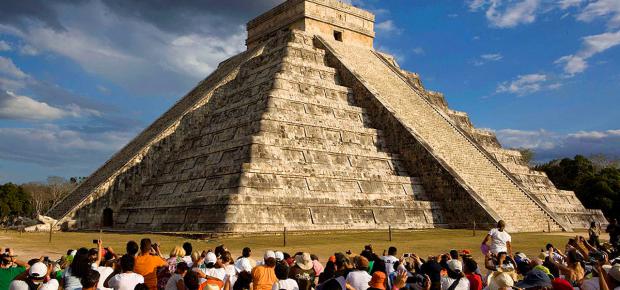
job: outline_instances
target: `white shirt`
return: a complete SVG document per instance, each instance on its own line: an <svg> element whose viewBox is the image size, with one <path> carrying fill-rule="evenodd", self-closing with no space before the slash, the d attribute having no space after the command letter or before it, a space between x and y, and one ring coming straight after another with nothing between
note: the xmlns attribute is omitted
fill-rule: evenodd
<svg viewBox="0 0 620 290"><path fill-rule="evenodd" d="M174 273L170 278L167 283L165 287L165 290L177 290L177 283L178 281L184 279L182 278L184 277L177 273Z"/></svg>
<svg viewBox="0 0 620 290"><path fill-rule="evenodd" d="M230 264L231 265L226 265L224 268L227 276L230 282L230 286L232 287L235 283L237 279L237 272L234 265Z"/></svg>
<svg viewBox="0 0 620 290"><path fill-rule="evenodd" d="M112 290L112 288L107 288L103 286L104 283L107 278L112 274L114 270L110 267L101 266L94 269L98 272L99 272L100 276L99 283L98 281L97 288L99 290Z"/></svg>
<svg viewBox="0 0 620 290"><path fill-rule="evenodd" d="M59 288L59 284L57 280L56 279L52 279L46 283L42 283L38 290L58 290ZM24 281L19 280L15 280L11 282L9 289L12 290L29 290L29 288L28 284Z"/></svg>
<svg viewBox="0 0 620 290"><path fill-rule="evenodd" d="M110 287L114 288L114 290L133 290L137 284L144 283L144 277L136 273L130 272L132 273L121 273L116 275L110 279L108 283Z"/></svg>
<svg viewBox="0 0 620 290"><path fill-rule="evenodd" d="M500 252L507 252L507 242L511 242L511 236L504 230L505 231L500 231L496 228L494 228L489 231L488 235L490 235L492 239L492 242L490 246L490 250L493 254L497 255Z"/></svg>
<svg viewBox="0 0 620 290"><path fill-rule="evenodd" d="M71 268L70 267L65 270L65 271L63 275L64 287L62 287L66 290L68 290L81 289L82 287L81 282L79 277L73 276L71 272Z"/></svg>
<svg viewBox="0 0 620 290"><path fill-rule="evenodd" d="M284 280L280 280L273 284L275 285L272 286L272 290L278 290L282 289L291 290L299 290L299 288L297 282L294 280L289 278L289 279Z"/></svg>
<svg viewBox="0 0 620 290"><path fill-rule="evenodd" d="M470 285L469 281L466 277L462 277L464 278L461 278L457 285L456 284L455 290L468 290L470 289ZM456 280L449 277L442 277L441 280L441 289L444 290L448 289Z"/></svg>
<svg viewBox="0 0 620 290"><path fill-rule="evenodd" d="M193 263L191 256L187 255L189 256L184 256L182 259L188 266L190 268L192 267Z"/></svg>
<svg viewBox="0 0 620 290"><path fill-rule="evenodd" d="M369 288L368 284L371 280L372 276L367 273L366 271L360 270L356 270L349 273L346 278L346 282L351 285L351 286L357 290L365 290Z"/></svg>
<svg viewBox="0 0 620 290"><path fill-rule="evenodd" d="M383 256L382 259L385 263L386 272L388 275L393 272L395 271L394 266L394 265L399 259L391 255L387 255L389 256Z"/></svg>

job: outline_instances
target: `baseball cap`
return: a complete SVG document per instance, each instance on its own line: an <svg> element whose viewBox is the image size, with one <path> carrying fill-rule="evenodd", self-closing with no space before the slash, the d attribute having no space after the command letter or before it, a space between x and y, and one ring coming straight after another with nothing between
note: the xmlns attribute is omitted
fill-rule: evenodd
<svg viewBox="0 0 620 290"><path fill-rule="evenodd" d="M275 258L277 261L281 261L284 260L284 256L283 252L279 251L277 251L273 254L275 254Z"/></svg>
<svg viewBox="0 0 620 290"><path fill-rule="evenodd" d="M238 273L244 272L244 271L249 273L252 269L252 266L248 258L240 258L235 264L235 268Z"/></svg>
<svg viewBox="0 0 620 290"><path fill-rule="evenodd" d="M275 252L271 250L267 250L264 255L264 258L265 260L269 258L273 258L275 259L276 257Z"/></svg>
<svg viewBox="0 0 620 290"><path fill-rule="evenodd" d="M448 261L448 265L449 269L455 272L462 272L462 264L459 260L453 259Z"/></svg>
<svg viewBox="0 0 620 290"><path fill-rule="evenodd" d="M217 262L217 258L214 252L208 252L206 256L205 261L206 264L215 263Z"/></svg>
<svg viewBox="0 0 620 290"><path fill-rule="evenodd" d="M42 278L46 276L47 274L47 267L44 263L40 262L37 262L30 267L29 272L29 276L35 278Z"/></svg>

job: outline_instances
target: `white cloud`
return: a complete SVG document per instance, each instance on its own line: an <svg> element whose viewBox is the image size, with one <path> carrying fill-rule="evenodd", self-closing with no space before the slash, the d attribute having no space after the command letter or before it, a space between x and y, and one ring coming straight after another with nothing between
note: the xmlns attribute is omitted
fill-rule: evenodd
<svg viewBox="0 0 620 290"><path fill-rule="evenodd" d="M11 119L34 120L52 120L62 118L66 113L61 109L50 106L46 103L37 101L29 97L17 95L9 91L0 92L0 119Z"/></svg>
<svg viewBox="0 0 620 290"><path fill-rule="evenodd" d="M495 132L498 138L505 148L526 148L534 150L537 160L544 161L557 158L572 157L578 154L584 155L601 154L612 156L620 157L620 129L597 131L579 131L572 133L561 133L549 131L542 129L530 131L526 130L506 129L502 129Z"/></svg>
<svg viewBox="0 0 620 290"><path fill-rule="evenodd" d="M496 89L496 93L512 93L521 96L533 93L539 91L543 88L543 84L547 81L548 77L543 74L529 74L527 75L520 75L514 80L510 82L503 82L498 85Z"/></svg>
<svg viewBox="0 0 620 290"><path fill-rule="evenodd" d="M586 0L560 0L558 4L559 4L560 8L564 10L569 8L572 7L579 6Z"/></svg>
<svg viewBox="0 0 620 290"><path fill-rule="evenodd" d="M386 20L375 25L375 29L380 32L387 33L394 33L398 34L402 32L402 30L395 25L393 21L394 20Z"/></svg>
<svg viewBox="0 0 620 290"><path fill-rule="evenodd" d="M540 7L540 0L524 0L514 3L507 4L499 0L490 0L490 4L488 9L485 14L487 19L493 27L506 28L514 27L520 24L528 24L534 22L536 18L537 9Z"/></svg>
<svg viewBox="0 0 620 290"><path fill-rule="evenodd" d="M93 165L100 164L108 156L126 144L136 132L108 132L92 134L62 128L55 125L46 124L33 128L0 128L0 139L4 141L0 143L0 159L19 161L56 167L68 164L74 166L78 164L89 164L90 170L95 169Z"/></svg>
<svg viewBox="0 0 620 290"><path fill-rule="evenodd" d="M34 47L30 45L26 44L19 46L19 53L23 55L32 56L38 55L39 53L39 51Z"/></svg>
<svg viewBox="0 0 620 290"><path fill-rule="evenodd" d="M589 22L600 17L609 17L607 24L610 27L614 28L620 26L620 1L616 0L599 0L597 1L592 1L577 15L577 19L585 22Z"/></svg>
<svg viewBox="0 0 620 290"><path fill-rule="evenodd" d="M0 76L10 77L11 78L22 79L27 77L28 75L26 74L15 65L11 59L0 56Z"/></svg>
<svg viewBox="0 0 620 290"><path fill-rule="evenodd" d="M501 54L497 53L493 54L485 54L481 55L481 58L488 61L498 61L502 59L504 57Z"/></svg>
<svg viewBox="0 0 620 290"><path fill-rule="evenodd" d="M419 55L423 55L425 54L425 50L421 47L418 46L418 47L413 48L412 51L414 54Z"/></svg>
<svg viewBox="0 0 620 290"><path fill-rule="evenodd" d="M620 31L615 32L608 32L596 35L587 36L582 39L582 49L575 54L567 55L562 57L554 62L558 64L564 64L564 72L570 76L583 72L588 66L587 60L595 55L620 44Z"/></svg>
<svg viewBox="0 0 620 290"><path fill-rule="evenodd" d="M11 45L7 42L3 40L0 40L0 51L8 51L12 50L12 49Z"/></svg>

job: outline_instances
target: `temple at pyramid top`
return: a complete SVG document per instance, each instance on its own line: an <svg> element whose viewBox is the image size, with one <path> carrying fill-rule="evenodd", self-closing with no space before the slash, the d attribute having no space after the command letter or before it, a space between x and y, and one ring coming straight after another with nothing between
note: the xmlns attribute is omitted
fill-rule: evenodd
<svg viewBox="0 0 620 290"><path fill-rule="evenodd" d="M310 34L318 35L353 45L372 47L375 34L374 29L375 15L369 12L335 0L288 0L248 22L247 27L248 37L246 41L247 48L251 48L273 37L278 31L295 29L304 31Z"/></svg>

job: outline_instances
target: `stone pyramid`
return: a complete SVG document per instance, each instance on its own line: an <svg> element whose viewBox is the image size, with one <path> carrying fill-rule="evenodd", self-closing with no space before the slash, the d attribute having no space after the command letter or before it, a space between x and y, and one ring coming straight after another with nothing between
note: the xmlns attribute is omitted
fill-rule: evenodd
<svg viewBox="0 0 620 290"><path fill-rule="evenodd" d="M401 70L392 56L373 50L374 14L333 0L289 0L247 23L247 50L221 63L215 71L116 154L48 213L66 229L107 229L129 231L188 232L257 232L289 230L318 230L449 227L457 228L486 227L504 218L512 231L570 230L583 227L592 220L605 221L600 211L585 209L573 193L556 189L544 173L529 169L518 151L503 149L492 133L474 128L465 113L451 110L442 95L425 89L416 74Z"/></svg>

